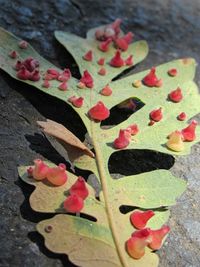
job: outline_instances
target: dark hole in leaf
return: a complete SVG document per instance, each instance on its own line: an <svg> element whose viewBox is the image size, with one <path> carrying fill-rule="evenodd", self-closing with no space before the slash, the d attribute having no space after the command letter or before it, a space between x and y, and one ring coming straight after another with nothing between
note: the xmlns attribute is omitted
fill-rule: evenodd
<svg viewBox="0 0 200 267"><path fill-rule="evenodd" d="M135 97L134 97L127 99L110 109L110 117L105 120L101 122L101 127L104 128L111 128L107 126L114 126L126 120L131 115L141 109L145 104L139 99Z"/></svg>
<svg viewBox="0 0 200 267"><path fill-rule="evenodd" d="M131 206L123 205L119 207L119 209L122 214L126 214L137 209L141 210L142 211L151 210L156 211L163 212L168 210L167 207L151 208L145 209L134 206Z"/></svg>
<svg viewBox="0 0 200 267"><path fill-rule="evenodd" d="M56 47L55 52L56 50L57 58L62 69L67 68L69 68L72 74L72 76L78 79L82 78L80 73L79 68L71 54L67 52L65 48L57 41L56 41L55 45Z"/></svg>
<svg viewBox="0 0 200 267"><path fill-rule="evenodd" d="M125 76L129 76L129 74L132 74L134 69L135 69L138 64L135 65L125 70L121 73L112 79L112 81L115 81L121 78L124 78Z"/></svg>
<svg viewBox="0 0 200 267"><path fill-rule="evenodd" d="M97 220L96 218L87 214L82 214L81 212L80 217L83 218L84 218L94 222L98 221Z"/></svg>
<svg viewBox="0 0 200 267"><path fill-rule="evenodd" d="M109 171L111 175L117 173L123 175L123 176L134 175L158 169L170 169L174 164L175 160L173 156L166 154L154 151L148 150L125 150L121 151L115 152L110 156L108 165L109 169Z"/></svg>

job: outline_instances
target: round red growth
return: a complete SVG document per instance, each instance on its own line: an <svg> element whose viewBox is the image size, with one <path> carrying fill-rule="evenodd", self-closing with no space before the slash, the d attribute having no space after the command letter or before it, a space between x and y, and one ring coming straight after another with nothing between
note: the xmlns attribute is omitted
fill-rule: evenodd
<svg viewBox="0 0 200 267"><path fill-rule="evenodd" d="M109 85L106 85L100 92L100 94L106 96L110 96L112 94L112 90Z"/></svg>
<svg viewBox="0 0 200 267"><path fill-rule="evenodd" d="M131 139L131 135L129 131L120 129L119 135L118 138L115 139L113 144L114 148L118 149L122 149L127 147L129 144Z"/></svg>
<svg viewBox="0 0 200 267"><path fill-rule="evenodd" d="M83 209L84 205L84 202L82 198L74 194L69 196L68 196L64 202L64 207L67 212L69 212L74 213L79 212Z"/></svg>
<svg viewBox="0 0 200 267"><path fill-rule="evenodd" d="M112 40L113 39L109 38L107 40L100 43L98 47L100 51L101 50L103 52L107 52L109 49L111 42L112 44Z"/></svg>
<svg viewBox="0 0 200 267"><path fill-rule="evenodd" d="M125 60L125 64L129 66L133 65L133 56L131 55Z"/></svg>
<svg viewBox="0 0 200 267"><path fill-rule="evenodd" d="M173 77L177 75L178 71L177 73L177 69L173 68L168 70L168 75Z"/></svg>
<svg viewBox="0 0 200 267"><path fill-rule="evenodd" d="M82 107L84 102L84 98L83 97L79 97L73 96L69 98L68 101L73 104L73 106L77 107L78 108Z"/></svg>
<svg viewBox="0 0 200 267"><path fill-rule="evenodd" d="M49 167L41 160L40 159L36 159L35 161L34 159L34 165L32 173L33 178L37 180L42 180L46 178L47 176L48 170L49 172Z"/></svg>
<svg viewBox="0 0 200 267"><path fill-rule="evenodd" d="M77 180L71 187L69 191L72 196L74 194L77 195L79 198L80 196L83 200L87 198L89 194L89 192L87 188L86 183L83 177L79 176Z"/></svg>
<svg viewBox="0 0 200 267"><path fill-rule="evenodd" d="M127 34L123 36L123 39L129 44L132 42L134 35L132 32L128 32Z"/></svg>
<svg viewBox="0 0 200 267"><path fill-rule="evenodd" d="M105 58L100 58L97 63L100 65L104 65L105 61Z"/></svg>
<svg viewBox="0 0 200 267"><path fill-rule="evenodd" d="M29 80L34 81L39 81L40 79L40 75L39 70L34 70L30 75Z"/></svg>
<svg viewBox="0 0 200 267"><path fill-rule="evenodd" d="M22 62L19 60L17 60L16 65L15 63L14 69L18 71L18 69L19 71L22 66Z"/></svg>
<svg viewBox="0 0 200 267"><path fill-rule="evenodd" d="M181 88L178 87L177 89L170 92L169 95L169 99L174 102L176 103L181 101L183 98L182 92Z"/></svg>
<svg viewBox="0 0 200 267"><path fill-rule="evenodd" d="M44 83L43 81L42 87L47 88L51 87L50 86L50 84L48 80L44 80Z"/></svg>
<svg viewBox="0 0 200 267"><path fill-rule="evenodd" d="M48 81L56 79L55 78L55 76L50 74L46 73L44 77L43 78L44 80L48 80Z"/></svg>
<svg viewBox="0 0 200 267"><path fill-rule="evenodd" d="M143 255L144 257L145 252L145 248L149 243L151 240L151 232L149 228L145 228L147 229L140 230L133 233L131 238L127 241L126 242L126 249L128 253L131 257L135 259L140 259Z"/></svg>
<svg viewBox="0 0 200 267"><path fill-rule="evenodd" d="M84 60L88 61L92 61L93 59L93 57L92 50L89 50L83 57Z"/></svg>
<svg viewBox="0 0 200 267"><path fill-rule="evenodd" d="M23 40L18 43L20 44L18 44L21 49L26 49L28 47L28 43L25 41Z"/></svg>
<svg viewBox="0 0 200 267"><path fill-rule="evenodd" d="M162 241L163 239L170 230L170 227L165 225L160 228L161 229L155 230L151 230L151 236L152 240L148 245L152 250L156 250L160 249L162 245Z"/></svg>
<svg viewBox="0 0 200 267"><path fill-rule="evenodd" d="M101 41L108 40L106 39L111 38L111 40L115 40L118 36L120 32L120 29L121 19L116 19L113 23L104 27L101 27L96 30L95 35L96 39Z"/></svg>
<svg viewBox="0 0 200 267"><path fill-rule="evenodd" d="M155 214L152 210L149 210L145 211L135 211L131 214L130 219L133 226L138 229L143 229L146 225L150 218L154 216Z"/></svg>
<svg viewBox="0 0 200 267"><path fill-rule="evenodd" d="M31 73L23 66L17 71L17 78L18 78L22 80L28 80L30 77Z"/></svg>
<svg viewBox="0 0 200 267"><path fill-rule="evenodd" d="M64 70L57 78L57 80L62 82L67 81L71 78L71 73L70 69L64 69Z"/></svg>
<svg viewBox="0 0 200 267"><path fill-rule="evenodd" d="M137 124L133 124L129 126L128 126L126 130L129 131L131 135L135 135L139 132L139 128Z"/></svg>
<svg viewBox="0 0 200 267"><path fill-rule="evenodd" d="M10 57L14 59L18 57L16 56L18 56L16 51L11 51L9 54Z"/></svg>
<svg viewBox="0 0 200 267"><path fill-rule="evenodd" d="M147 86L152 87L156 86L156 85L158 81L158 79L155 73L156 72L156 68L154 67L152 67L150 71L143 79L143 83Z"/></svg>
<svg viewBox="0 0 200 267"><path fill-rule="evenodd" d="M196 135L195 130L196 130L197 122L196 120L193 120L186 128L182 129L181 133L183 137L183 141L194 141L196 139Z"/></svg>
<svg viewBox="0 0 200 267"><path fill-rule="evenodd" d="M124 66L124 61L121 57L121 52L118 50L117 49L115 56L111 59L110 64L111 66L116 67L120 67Z"/></svg>
<svg viewBox="0 0 200 267"><path fill-rule="evenodd" d="M160 121L163 117L162 110L162 108L158 108L160 109L156 109L150 112L150 119L156 122Z"/></svg>
<svg viewBox="0 0 200 267"><path fill-rule="evenodd" d="M30 71L31 72L33 72L38 66L39 68L39 61L33 58L33 57L29 57L25 59L22 63L22 65L24 65L26 69Z"/></svg>
<svg viewBox="0 0 200 267"><path fill-rule="evenodd" d="M107 108L102 101L100 101L88 111L88 114L91 119L100 121L104 120L109 117L110 113L109 109L107 109Z"/></svg>
<svg viewBox="0 0 200 267"><path fill-rule="evenodd" d="M84 83L86 87L91 88L94 86L93 79L90 73L86 70L85 70L81 79L80 78L80 82Z"/></svg>
<svg viewBox="0 0 200 267"><path fill-rule="evenodd" d="M57 79L59 76L59 71L55 70L57 69L51 68L47 70L47 74L49 74L52 79Z"/></svg>
<svg viewBox="0 0 200 267"><path fill-rule="evenodd" d="M178 120L182 121L186 120L187 116L185 112L181 112L177 117Z"/></svg>
<svg viewBox="0 0 200 267"><path fill-rule="evenodd" d="M60 186L66 183L68 178L66 171L66 167L65 164L61 164L63 163L59 164L58 166L50 168L49 169L47 173L47 177L46 177L50 183L56 186Z"/></svg>
<svg viewBox="0 0 200 267"><path fill-rule="evenodd" d="M66 91L67 89L67 82L65 81L61 83L58 88L62 91Z"/></svg>
<svg viewBox="0 0 200 267"><path fill-rule="evenodd" d="M32 177L33 173L33 167L29 167L27 170L28 177Z"/></svg>
<svg viewBox="0 0 200 267"><path fill-rule="evenodd" d="M106 70L103 66L98 72L98 74L103 76L106 75Z"/></svg>
<svg viewBox="0 0 200 267"><path fill-rule="evenodd" d="M115 45L116 43L117 48L121 49L122 51L126 51L128 48L128 44L126 40L122 37L120 38L119 38L115 40Z"/></svg>

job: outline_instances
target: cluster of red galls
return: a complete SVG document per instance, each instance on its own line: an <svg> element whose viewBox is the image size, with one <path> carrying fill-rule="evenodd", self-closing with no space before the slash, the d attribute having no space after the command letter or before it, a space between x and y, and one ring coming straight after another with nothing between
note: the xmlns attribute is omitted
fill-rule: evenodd
<svg viewBox="0 0 200 267"><path fill-rule="evenodd" d="M163 239L170 230L169 226L163 225L160 229L154 230L150 228L145 228L147 224L151 217L152 217L156 214L151 210L146 210L148 211L135 211L131 214L130 219L131 222L133 226L137 229L126 242L126 249L128 253L132 258L136 259L140 259L145 253L145 247L147 246L153 250L159 250L162 245L162 241Z"/></svg>
<svg viewBox="0 0 200 267"><path fill-rule="evenodd" d="M45 179L53 185L55 186L59 186L64 185L67 181L68 177L66 172L66 168L65 164L58 164L60 165L54 167L50 167L41 160L40 159L36 159L35 161L34 159L34 165L33 167L29 167L27 171L30 178L31 177L32 177L36 180L40 181ZM76 213L80 212L83 208L84 206L84 200L88 197L89 193L86 183L83 177L79 176L74 184L70 187L69 192L69 194L63 204L64 208L67 212Z"/></svg>

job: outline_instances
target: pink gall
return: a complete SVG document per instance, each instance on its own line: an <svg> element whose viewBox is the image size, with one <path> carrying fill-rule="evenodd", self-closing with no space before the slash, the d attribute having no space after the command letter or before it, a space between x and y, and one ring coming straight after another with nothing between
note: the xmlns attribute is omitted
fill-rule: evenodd
<svg viewBox="0 0 200 267"><path fill-rule="evenodd" d="M60 74L59 71L55 70L57 69L51 68L47 70L47 74L49 74L50 75L52 79L57 79Z"/></svg>
<svg viewBox="0 0 200 267"><path fill-rule="evenodd" d="M153 110L152 110L149 115L151 120L156 121L154 122L158 122L163 118L162 109L162 108L157 109Z"/></svg>
<svg viewBox="0 0 200 267"><path fill-rule="evenodd" d="M97 63L100 65L104 65L105 63L105 58L100 58Z"/></svg>
<svg viewBox="0 0 200 267"><path fill-rule="evenodd" d="M22 80L29 80L31 75L31 74L23 65L17 72L17 78L21 79Z"/></svg>
<svg viewBox="0 0 200 267"><path fill-rule="evenodd" d="M130 131L124 130L121 129L119 133L119 134L118 138L115 139L113 143L114 148L118 149L122 149L127 147L129 145L131 137L131 134L128 132Z"/></svg>
<svg viewBox="0 0 200 267"><path fill-rule="evenodd" d="M23 40L18 43L18 44L21 49L26 49L28 47L28 43L25 41Z"/></svg>
<svg viewBox="0 0 200 267"><path fill-rule="evenodd" d="M60 163L58 166L50 168L49 169L47 173L46 177L50 183L56 186L60 186L66 183L68 178L66 171L66 168L65 164Z"/></svg>
<svg viewBox="0 0 200 267"><path fill-rule="evenodd" d="M137 124L131 124L133 125L129 125L126 130L128 130L129 131L131 135L135 135L138 134L139 130L139 128Z"/></svg>
<svg viewBox="0 0 200 267"><path fill-rule="evenodd" d="M156 68L154 67L152 67L149 73L143 78L143 82L146 86L151 87L152 87L156 86L159 80L158 79L155 73L156 73Z"/></svg>
<svg viewBox="0 0 200 267"><path fill-rule="evenodd" d="M106 96L110 96L112 94L112 90L110 86L108 85L106 85L100 92L100 94Z"/></svg>
<svg viewBox="0 0 200 267"><path fill-rule="evenodd" d="M116 67L120 67L124 66L124 61L121 57L121 52L118 50L117 49L115 56L111 59L110 64L111 66Z"/></svg>
<svg viewBox="0 0 200 267"><path fill-rule="evenodd" d="M134 227L138 229L142 229L146 227L146 225L150 219L150 218L154 216L155 214L152 210L148 210L146 211L135 211L131 214L130 219L131 222Z"/></svg>
<svg viewBox="0 0 200 267"><path fill-rule="evenodd" d="M84 200L88 197L89 193L88 188L87 189L86 183L83 177L79 176L75 183L72 185L69 191L72 196L74 194L78 196Z"/></svg>
<svg viewBox="0 0 200 267"><path fill-rule="evenodd" d="M82 107L84 102L84 98L83 97L79 97L73 96L68 99L68 100L71 104L72 102L72 105L78 108Z"/></svg>
<svg viewBox="0 0 200 267"><path fill-rule="evenodd" d="M173 68L168 70L168 75L172 77L177 76L178 72L177 69Z"/></svg>
<svg viewBox="0 0 200 267"><path fill-rule="evenodd" d="M177 117L178 120L182 121L186 120L187 116L185 112L181 112Z"/></svg>
<svg viewBox="0 0 200 267"><path fill-rule="evenodd" d="M40 75L39 70L34 70L30 75L29 80L34 81L39 81L40 79Z"/></svg>
<svg viewBox="0 0 200 267"><path fill-rule="evenodd" d="M134 232L131 237L127 242L126 240L126 249L128 253L130 256L131 257L135 259L139 259L144 256L145 252L145 247L152 241L151 232L149 228L145 228L147 229L144 229L137 231Z"/></svg>
<svg viewBox="0 0 200 267"><path fill-rule="evenodd" d="M58 89L62 91L66 91L67 89L67 83L68 82L64 81L58 86Z"/></svg>
<svg viewBox="0 0 200 267"><path fill-rule="evenodd" d="M81 81L84 85L85 83L85 86L89 88L93 88L94 84L93 79L90 73L86 70L85 70L82 77L81 76L80 83Z"/></svg>
<svg viewBox="0 0 200 267"><path fill-rule="evenodd" d="M84 207L84 203L83 199L75 194L68 196L64 202L64 208L67 212L76 213L80 212L83 208Z"/></svg>
<svg viewBox="0 0 200 267"><path fill-rule="evenodd" d="M42 87L47 88L51 87L50 86L50 84L48 80L44 80L44 83L43 81Z"/></svg>
<svg viewBox="0 0 200 267"><path fill-rule="evenodd" d="M133 64L133 56L131 55L125 60L125 64L128 66L132 66Z"/></svg>
<svg viewBox="0 0 200 267"><path fill-rule="evenodd" d="M106 70L103 66L98 72L99 75L105 76L106 74Z"/></svg>
<svg viewBox="0 0 200 267"><path fill-rule="evenodd" d="M196 130L197 122L196 120L192 120L192 122L185 128L181 130L181 133L183 137L183 141L187 141L190 142L195 140L196 138L196 132L195 132Z"/></svg>
<svg viewBox="0 0 200 267"><path fill-rule="evenodd" d="M15 59L16 59L18 55L16 51L14 50L9 53L10 58Z"/></svg>
<svg viewBox="0 0 200 267"><path fill-rule="evenodd" d="M101 50L103 52L107 52L109 49L111 42L112 44L112 39L108 38L107 40L100 43L98 47L100 51Z"/></svg>
<svg viewBox="0 0 200 267"><path fill-rule="evenodd" d="M47 176L48 170L49 172L49 167L41 160L40 159L36 159L35 161L34 159L34 165L32 173L33 178L36 180L42 180L46 178Z"/></svg>
<svg viewBox="0 0 200 267"><path fill-rule="evenodd" d="M83 57L84 60L88 61L92 61L93 59L93 55L92 50L89 50Z"/></svg>
<svg viewBox="0 0 200 267"><path fill-rule="evenodd" d="M94 120L100 121L104 120L110 116L110 112L107 108L102 101L98 101L96 105L91 108L88 112L89 117Z"/></svg>
<svg viewBox="0 0 200 267"><path fill-rule="evenodd" d="M150 230L150 233L152 240L148 245L152 250L157 250L161 248L162 244L162 242L165 236L169 233L170 229L170 227L165 225L160 228L161 229L155 230Z"/></svg>
<svg viewBox="0 0 200 267"><path fill-rule="evenodd" d="M176 103L180 102L183 98L183 96L181 88L178 87L177 89L170 92L168 96L171 101Z"/></svg>

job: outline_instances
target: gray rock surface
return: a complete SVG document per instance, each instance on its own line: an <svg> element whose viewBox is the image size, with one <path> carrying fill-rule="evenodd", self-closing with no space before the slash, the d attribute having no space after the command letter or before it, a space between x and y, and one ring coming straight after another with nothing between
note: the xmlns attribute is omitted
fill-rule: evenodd
<svg viewBox="0 0 200 267"><path fill-rule="evenodd" d="M55 40L53 36L54 29L68 31L84 36L87 29L100 24L105 24L119 17L124 18L124 30L134 31L137 39L146 39L150 47L150 53L148 57L134 72L177 58L191 56L200 62L200 40L199 36L200 22L200 0L148 0L144 1L136 0L109 0L105 1L57 0L40 1L10 0L0 0L0 25L17 35L28 40L36 49L39 53L58 66L65 67L72 67L73 74L78 75L77 69L73 64L72 59L67 53ZM35 224L42 219L49 218L52 214L39 214L31 211L27 200L33 188L19 181L17 173L17 165L28 164L35 158L41 155L57 163L63 160L54 150L36 127L35 121L47 117L63 123L83 139L84 131L81 127L81 123L77 123L78 119L74 119L75 123L71 123L74 116L71 109L62 103L44 95L21 83L13 80L1 70L0 75L0 212L0 267L49 267L74 266L67 261L67 256L53 254L44 248L42 239L35 231ZM199 161L200 149L199 144L194 146L190 155L178 159L173 167L172 172L188 181L188 188L185 194L178 200L178 204L172 208L170 223L172 230L163 247L159 252L160 258L160 267L200 267L200 165ZM200 68L197 69L196 82L200 84Z"/></svg>

